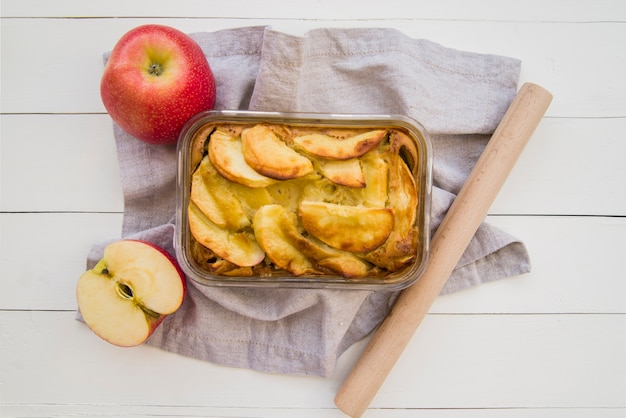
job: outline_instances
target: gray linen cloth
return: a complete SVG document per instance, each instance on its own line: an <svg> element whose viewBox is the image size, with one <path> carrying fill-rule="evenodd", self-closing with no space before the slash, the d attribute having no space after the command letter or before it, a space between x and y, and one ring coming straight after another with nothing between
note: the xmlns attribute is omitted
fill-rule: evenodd
<svg viewBox="0 0 626 418"><path fill-rule="evenodd" d="M436 228L517 91L520 62L512 58L453 50L426 40L412 39L393 29L315 29L300 37L278 32L266 27L248 27L191 35L201 46L215 74L217 86L217 109L241 109L309 112L406 114L420 121L432 136L434 153L434 179L432 229ZM205 288L190 281L188 296L180 310L167 318L149 340L147 344L184 355L222 365L279 373L329 376L334 370L337 358L351 345L369 334L385 318L398 292L284 289ZM148 240L173 252L176 160L174 148L147 145L133 138L114 125L125 203L122 237ZM527 273L531 267L523 242L483 222L442 293L456 291L497 279ZM86 265L91 268L101 257L106 241L93 246Z"/></svg>

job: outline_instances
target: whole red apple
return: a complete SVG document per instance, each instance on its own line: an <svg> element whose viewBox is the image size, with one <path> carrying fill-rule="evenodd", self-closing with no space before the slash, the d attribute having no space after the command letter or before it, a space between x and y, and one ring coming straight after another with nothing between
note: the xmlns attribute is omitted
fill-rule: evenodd
<svg viewBox="0 0 626 418"><path fill-rule="evenodd" d="M124 34L114 47L105 66L100 88L103 104L115 123L128 133L139 139L152 144L175 144L184 125L194 114L212 109L215 103L216 90L214 77L210 66L199 45L190 37L181 31L167 26L150 24L137 27Z"/></svg>
<svg viewBox="0 0 626 418"><path fill-rule="evenodd" d="M176 260L163 249L149 242L134 240L120 240L106 246L103 257L92 269L85 272L79 278L76 289L78 307L84 321L95 334L112 344L125 347L138 345L144 342L167 316L175 312L183 303L187 290L185 277Z"/></svg>

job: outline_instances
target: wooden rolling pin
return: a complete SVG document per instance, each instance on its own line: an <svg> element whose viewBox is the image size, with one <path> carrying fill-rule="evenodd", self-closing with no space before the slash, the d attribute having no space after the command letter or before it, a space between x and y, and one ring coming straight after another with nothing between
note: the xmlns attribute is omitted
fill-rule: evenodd
<svg viewBox="0 0 626 418"><path fill-rule="evenodd" d="M339 390L334 401L340 410L352 417L360 417L366 410L440 292L488 211L522 151L545 113L552 99L552 95L540 86L527 82L521 88L508 109L432 239L429 263L422 277L412 286L403 290L388 316L376 331L357 362Z"/></svg>

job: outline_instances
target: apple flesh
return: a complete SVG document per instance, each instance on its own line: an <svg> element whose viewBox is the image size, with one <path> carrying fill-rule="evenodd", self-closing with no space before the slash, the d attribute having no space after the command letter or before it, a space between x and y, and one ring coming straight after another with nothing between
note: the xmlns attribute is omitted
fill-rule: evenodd
<svg viewBox="0 0 626 418"><path fill-rule="evenodd" d="M84 321L95 334L114 345L128 347L138 345L146 341L166 316L173 313L182 305L186 292L185 277L177 262L164 250L148 242L132 240L120 240L110 244L105 248L103 258L90 270L83 273L78 280L76 292L79 309Z"/></svg>
<svg viewBox="0 0 626 418"><path fill-rule="evenodd" d="M178 30L167 26L150 24L137 27L124 34L114 47L105 66L101 81L100 90L102 102L112 119L126 132L139 139L152 144L175 144L183 127L191 117L199 112L212 109L215 104L216 89L214 77L209 64L199 45L188 35Z"/></svg>

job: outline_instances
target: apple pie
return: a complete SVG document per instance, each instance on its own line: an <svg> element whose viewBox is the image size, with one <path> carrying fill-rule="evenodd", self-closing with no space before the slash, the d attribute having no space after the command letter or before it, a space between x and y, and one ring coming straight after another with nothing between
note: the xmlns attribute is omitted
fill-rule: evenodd
<svg viewBox="0 0 626 418"><path fill-rule="evenodd" d="M419 150L410 134L402 128L317 127L283 123L210 122L195 132L191 142L189 196L186 216L191 239L190 248L195 263L210 274L241 277L302 276L334 276L346 278L383 277L408 267L419 258L418 177Z"/></svg>

